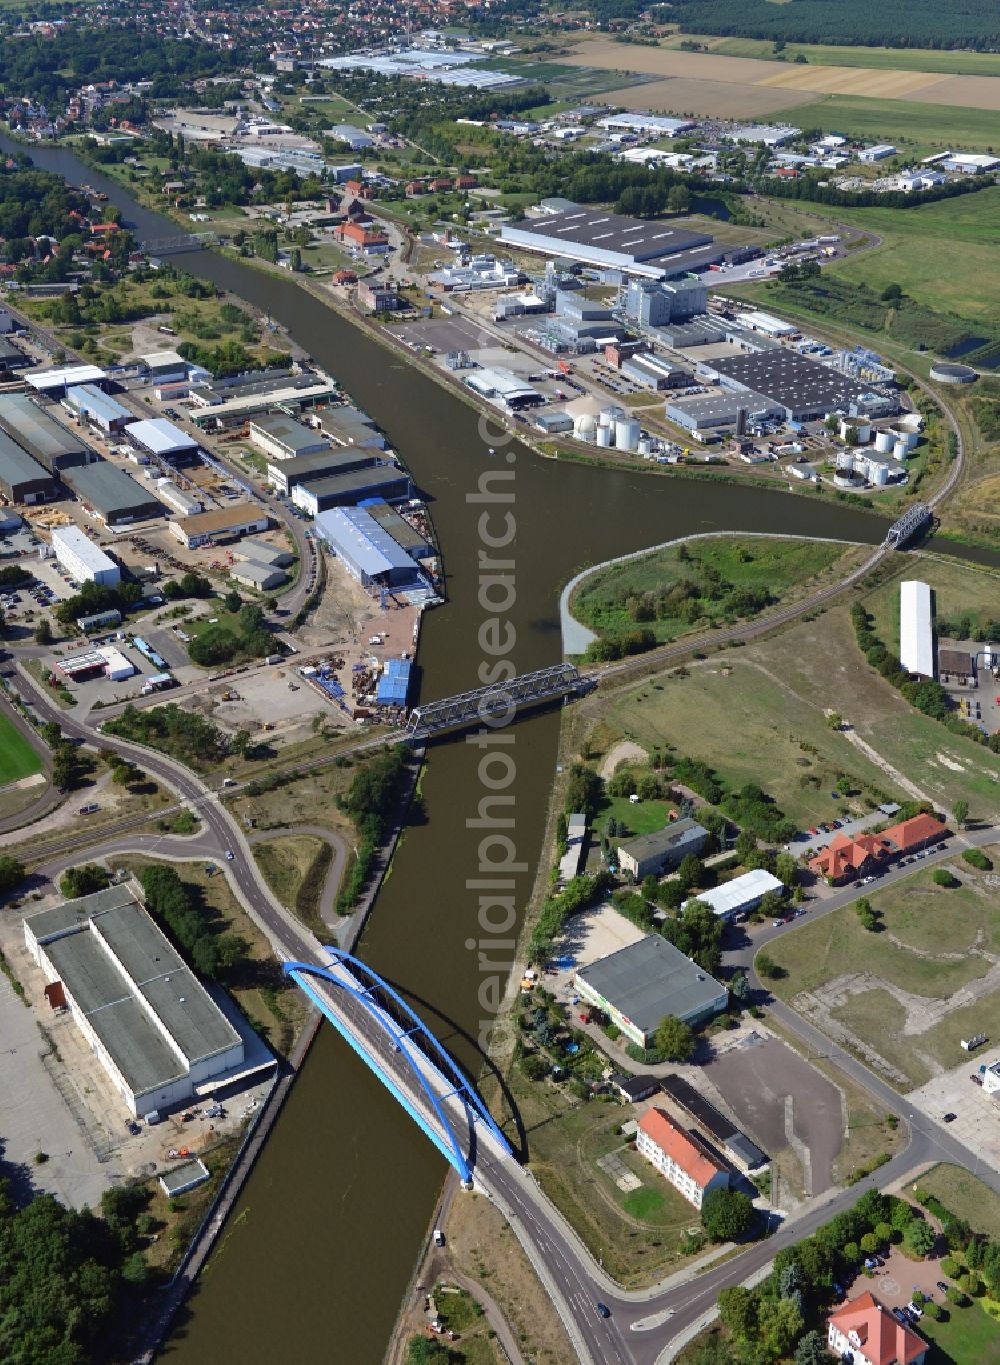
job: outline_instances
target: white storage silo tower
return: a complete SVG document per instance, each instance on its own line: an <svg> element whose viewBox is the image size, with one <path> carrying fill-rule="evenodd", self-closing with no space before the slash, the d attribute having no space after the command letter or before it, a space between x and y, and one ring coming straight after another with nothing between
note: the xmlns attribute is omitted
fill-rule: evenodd
<svg viewBox="0 0 1000 1365"><path fill-rule="evenodd" d="M900 437L895 441L892 452L894 458L901 461L905 460L909 452L910 448L907 442L904 438Z"/></svg>
<svg viewBox="0 0 1000 1365"><path fill-rule="evenodd" d="M615 424L615 444L620 450L636 451L638 447L641 427L639 421L634 418L619 418Z"/></svg>
<svg viewBox="0 0 1000 1365"><path fill-rule="evenodd" d="M876 452L885 454L891 452L895 443L895 436L890 430L882 430L877 433L875 441L875 448Z"/></svg>
<svg viewBox="0 0 1000 1365"><path fill-rule="evenodd" d="M878 486L885 486L888 482L889 472L889 468L888 464L880 462L871 462L869 466L869 479L872 484Z"/></svg>
<svg viewBox="0 0 1000 1365"><path fill-rule="evenodd" d="M596 429L596 444L600 447L605 448L612 447L613 429L610 424L603 424L599 423Z"/></svg>

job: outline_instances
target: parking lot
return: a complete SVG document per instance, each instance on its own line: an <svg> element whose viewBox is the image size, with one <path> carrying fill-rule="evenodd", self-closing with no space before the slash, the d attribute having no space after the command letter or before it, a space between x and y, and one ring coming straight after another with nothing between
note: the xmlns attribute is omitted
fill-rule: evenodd
<svg viewBox="0 0 1000 1365"><path fill-rule="evenodd" d="M718 1054L704 1066L707 1077L715 1085L745 1130L766 1151L774 1153L791 1145L803 1161L806 1194L816 1195L833 1186L833 1163L842 1148L845 1124L840 1090L779 1039L748 1034L746 1045ZM789 1141L789 1127L796 1142Z"/></svg>
<svg viewBox="0 0 1000 1365"><path fill-rule="evenodd" d="M979 1073L979 1065L988 1065L998 1060L996 1052L985 1048L968 1056L957 1066L908 1093L906 1097L914 1106L941 1123L945 1114L952 1113L956 1116L948 1126L949 1133L975 1153L987 1164L995 1169L1000 1169L1000 1105L996 1097L988 1095L969 1078Z"/></svg>
<svg viewBox="0 0 1000 1365"><path fill-rule="evenodd" d="M554 973L554 989L558 992L572 991L573 977L580 968L621 949L632 945L647 936L645 932L625 918L608 902L571 917L566 929L555 943L551 969Z"/></svg>

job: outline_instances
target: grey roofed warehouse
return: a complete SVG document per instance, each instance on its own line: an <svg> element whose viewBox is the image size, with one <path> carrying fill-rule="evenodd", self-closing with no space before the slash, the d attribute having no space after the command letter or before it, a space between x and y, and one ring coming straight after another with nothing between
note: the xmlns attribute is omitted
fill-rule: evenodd
<svg viewBox="0 0 1000 1365"><path fill-rule="evenodd" d="M782 407L788 420L799 420L826 415L838 408L846 408L871 388L828 366L784 348L705 362L720 375L724 386L744 388L765 396Z"/></svg>
<svg viewBox="0 0 1000 1365"><path fill-rule="evenodd" d="M167 509L155 496L124 471L104 460L96 460L90 464L64 469L62 477L81 502L88 505L109 525L147 519L164 514Z"/></svg>
<svg viewBox="0 0 1000 1365"><path fill-rule="evenodd" d="M56 479L26 452L5 432L0 429L0 491L9 502L31 502L53 497L56 490Z"/></svg>
<svg viewBox="0 0 1000 1365"><path fill-rule="evenodd" d="M628 1037L640 1046L647 1046L663 1018L669 1014L691 1024L703 1021L724 1009L728 1001L728 990L658 934L652 934L578 970L574 979L578 991L587 1001L604 1009Z"/></svg>
<svg viewBox="0 0 1000 1365"><path fill-rule="evenodd" d="M82 439L23 394L2 394L0 398L0 427L45 468L52 473L73 466L85 464L93 453Z"/></svg>
<svg viewBox="0 0 1000 1365"><path fill-rule="evenodd" d="M598 264L614 266L653 276L661 276L677 260L687 260L689 254L714 247L710 234L668 225L665 221L646 221L593 209L578 208L568 212L501 226L501 239L541 253ZM724 255L725 247L718 247L716 256L709 250L702 261L706 264Z"/></svg>

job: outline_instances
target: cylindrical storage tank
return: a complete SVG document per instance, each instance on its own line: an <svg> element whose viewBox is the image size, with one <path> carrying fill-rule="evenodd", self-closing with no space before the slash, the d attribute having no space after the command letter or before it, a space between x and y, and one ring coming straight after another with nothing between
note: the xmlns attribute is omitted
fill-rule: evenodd
<svg viewBox="0 0 1000 1365"><path fill-rule="evenodd" d="M853 472L854 466L854 456L852 450L842 450L837 453L836 460L836 468L838 472Z"/></svg>
<svg viewBox="0 0 1000 1365"><path fill-rule="evenodd" d="M902 441L906 446L907 450L912 450L918 445L919 435L917 430L899 427L894 428L896 444Z"/></svg>
<svg viewBox="0 0 1000 1365"><path fill-rule="evenodd" d="M641 428L639 421L633 418L618 419L615 425L615 443L618 449L633 451L637 450Z"/></svg>
<svg viewBox="0 0 1000 1365"><path fill-rule="evenodd" d="M859 482L858 476L851 470L845 469L836 469L833 481L835 486L841 488L847 488L856 487Z"/></svg>
<svg viewBox="0 0 1000 1365"><path fill-rule="evenodd" d="M871 438L871 424L867 419L849 418L840 418L840 434L842 439L848 439L849 432L854 431L857 436L857 443L861 445L868 444Z"/></svg>
<svg viewBox="0 0 1000 1365"><path fill-rule="evenodd" d="M578 439L592 443L595 439L596 427L596 420L591 414L585 413L575 419L574 428L574 434Z"/></svg>
<svg viewBox="0 0 1000 1365"><path fill-rule="evenodd" d="M880 453L887 453L891 452L895 443L895 438L892 432L886 430L877 432L875 443L875 450Z"/></svg>
<svg viewBox="0 0 1000 1365"><path fill-rule="evenodd" d="M894 458L901 461L906 459L910 449L909 443L901 437L895 441L892 452Z"/></svg>
<svg viewBox="0 0 1000 1365"><path fill-rule="evenodd" d="M653 453L653 442L648 438L643 438L639 440L638 447L638 453L641 455L648 455Z"/></svg>
<svg viewBox="0 0 1000 1365"><path fill-rule="evenodd" d="M596 444L600 447L610 447L612 444L612 429L610 425L598 425L596 432Z"/></svg>
<svg viewBox="0 0 1000 1365"><path fill-rule="evenodd" d="M901 431L918 433L923 429L923 417L918 413L908 413L901 416L897 421L896 425Z"/></svg>
<svg viewBox="0 0 1000 1365"><path fill-rule="evenodd" d="M870 474L870 479L873 484L881 486L887 484L889 473L889 466L880 463L871 467Z"/></svg>

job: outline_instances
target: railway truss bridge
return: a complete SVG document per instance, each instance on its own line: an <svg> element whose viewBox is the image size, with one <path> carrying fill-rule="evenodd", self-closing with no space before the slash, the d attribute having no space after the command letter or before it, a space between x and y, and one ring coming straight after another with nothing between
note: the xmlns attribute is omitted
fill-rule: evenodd
<svg viewBox="0 0 1000 1365"><path fill-rule="evenodd" d="M417 743L452 731L483 724L498 726L508 723L519 713L555 701L580 695L594 685L592 681L584 678L573 664L562 663L516 676L506 682L465 692L414 708L410 714L404 734L406 740Z"/></svg>

